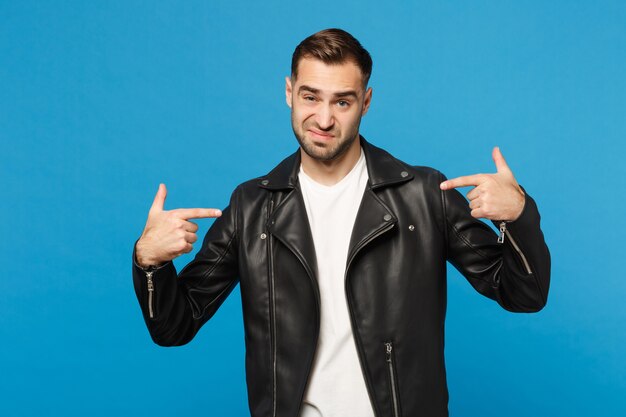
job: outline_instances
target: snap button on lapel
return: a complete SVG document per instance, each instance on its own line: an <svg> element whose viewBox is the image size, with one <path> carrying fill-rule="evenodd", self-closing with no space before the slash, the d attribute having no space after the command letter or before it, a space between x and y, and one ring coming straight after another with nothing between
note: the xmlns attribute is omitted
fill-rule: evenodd
<svg viewBox="0 0 626 417"><path fill-rule="evenodd" d="M400 176L404 178L407 177L409 175L407 171L402 171L400 175L402 175Z"/></svg>
<svg viewBox="0 0 626 417"><path fill-rule="evenodd" d="M261 181L261 184L265 186L269 184L269 180L265 179Z"/></svg>
<svg viewBox="0 0 626 417"><path fill-rule="evenodd" d="M385 214L383 217L384 221L390 221L392 217L390 214Z"/></svg>
<svg viewBox="0 0 626 417"><path fill-rule="evenodd" d="M408 226L408 228L410 231L414 231L415 230L415 226L411 224L411 225Z"/></svg>
<svg viewBox="0 0 626 417"><path fill-rule="evenodd" d="M260 238L263 240L267 238L267 237L266 233L261 233Z"/></svg>

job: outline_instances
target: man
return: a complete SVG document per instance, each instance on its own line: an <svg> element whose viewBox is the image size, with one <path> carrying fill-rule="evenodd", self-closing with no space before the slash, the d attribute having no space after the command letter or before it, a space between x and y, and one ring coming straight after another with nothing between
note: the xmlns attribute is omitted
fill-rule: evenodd
<svg viewBox="0 0 626 417"><path fill-rule="evenodd" d="M213 314L236 285L240 282L246 340L246 368L250 411L253 417L342 416L446 416L448 400L444 362L444 324L446 305L446 261L450 261L478 291L511 311L536 312L545 305L549 284L550 258L539 224L539 215L534 201L520 188L497 147L492 153L498 172L446 180L436 169L410 166L367 142L359 133L360 118L367 113L373 94L368 85L372 62L369 54L353 36L336 28L316 33L303 41L293 53L291 76L286 78L286 99L299 149L266 175L238 185L223 213L215 209L191 209L163 210L166 188L161 184L148 215L145 231L135 245L133 274L136 293L153 340L160 345L186 344ZM218 217L208 232L196 257L177 275L171 260L192 250L197 227L189 218ZM468 194L469 205L454 187L475 186ZM500 231L499 235L477 218L492 219Z"/></svg>

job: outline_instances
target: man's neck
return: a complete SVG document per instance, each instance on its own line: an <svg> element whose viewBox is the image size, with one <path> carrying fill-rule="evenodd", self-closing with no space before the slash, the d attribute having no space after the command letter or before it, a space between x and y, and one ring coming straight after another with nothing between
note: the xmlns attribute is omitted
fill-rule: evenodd
<svg viewBox="0 0 626 417"><path fill-rule="evenodd" d="M301 163L303 171L312 179L318 183L327 186L331 186L339 182L349 173L359 160L361 152L361 146L358 137L343 154L332 160L328 161L320 161L309 156L302 148L300 149L301 157Z"/></svg>

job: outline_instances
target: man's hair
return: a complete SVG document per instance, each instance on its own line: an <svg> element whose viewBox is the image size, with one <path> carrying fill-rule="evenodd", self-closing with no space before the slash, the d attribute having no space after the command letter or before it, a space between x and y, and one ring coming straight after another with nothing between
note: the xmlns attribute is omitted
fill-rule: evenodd
<svg viewBox="0 0 626 417"><path fill-rule="evenodd" d="M329 65L336 64L342 64L348 61L353 61L360 69L363 75L364 84L366 87L372 71L372 60L370 54L361 44L357 39L347 32L341 29L332 28L320 31L304 39L296 48L292 56L291 71L292 78L297 78L298 65L301 59L306 58L312 58L317 59Z"/></svg>

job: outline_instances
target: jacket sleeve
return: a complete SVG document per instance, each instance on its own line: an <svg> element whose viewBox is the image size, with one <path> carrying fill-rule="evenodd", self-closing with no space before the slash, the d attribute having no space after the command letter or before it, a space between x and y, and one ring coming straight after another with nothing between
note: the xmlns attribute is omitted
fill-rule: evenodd
<svg viewBox="0 0 626 417"><path fill-rule="evenodd" d="M470 283L478 292L496 301L506 310L518 312L535 312L540 310L546 305L550 279L550 254L540 227L540 216L535 202L525 190L525 202L522 213L515 221L507 222L493 221L494 225L500 230L500 237L485 223L471 216L467 200L455 189L441 192L443 205L445 226L447 237L447 257L450 262Z"/></svg>
<svg viewBox="0 0 626 417"><path fill-rule="evenodd" d="M142 269L137 263L134 247L132 255L133 259L132 272L135 292L151 337L155 343L164 346L182 345L190 341L206 321L210 319L238 283L238 258L237 249L238 229L236 197L238 193L236 189L231 198L229 206L222 211L222 216L216 219L206 234L200 249L192 261L183 268L178 275L172 260L152 270Z"/></svg>

